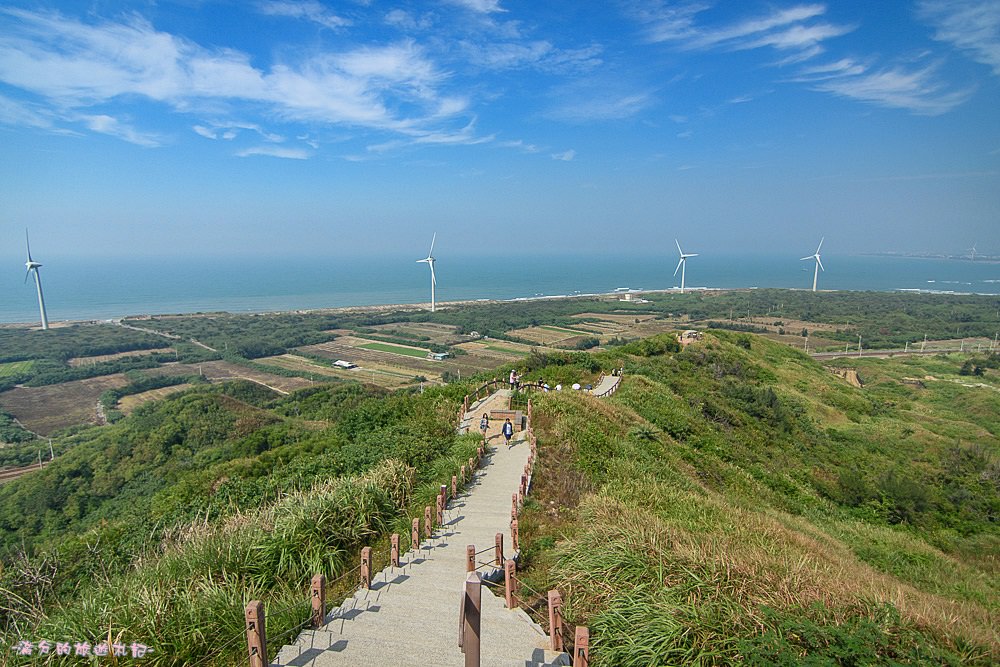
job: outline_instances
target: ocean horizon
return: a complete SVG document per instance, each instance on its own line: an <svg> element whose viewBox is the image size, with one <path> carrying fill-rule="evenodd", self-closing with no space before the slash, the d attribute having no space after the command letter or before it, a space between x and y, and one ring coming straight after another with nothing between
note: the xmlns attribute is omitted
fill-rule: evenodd
<svg viewBox="0 0 1000 667"><path fill-rule="evenodd" d="M111 259L46 259L40 272L49 321L112 319L125 316L226 311L235 313L284 311L429 302L429 270L409 256L304 258L282 257ZM653 291L679 287L680 274L674 277L675 257L596 255L571 256L473 257L438 258L436 301L503 300L607 293L626 288ZM824 255L819 290L882 291L917 291L1000 295L1000 262L865 255ZM785 257L731 255L703 255L688 260L686 286L691 289L777 288L811 289L814 264ZM13 266L1 273L8 287L0 304L0 323L29 323L38 321L38 306L33 278L24 283L24 269Z"/></svg>

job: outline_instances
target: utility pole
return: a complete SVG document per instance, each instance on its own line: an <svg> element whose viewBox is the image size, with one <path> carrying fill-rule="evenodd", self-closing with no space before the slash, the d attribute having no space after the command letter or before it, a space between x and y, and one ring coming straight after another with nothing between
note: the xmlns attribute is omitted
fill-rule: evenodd
<svg viewBox="0 0 1000 667"><path fill-rule="evenodd" d="M55 459L54 458L54 453L52 445L52 439L50 438L48 439L50 450L50 461Z"/></svg>
<svg viewBox="0 0 1000 667"><path fill-rule="evenodd" d="M859 359L862 355L862 337L859 333L858 352Z"/></svg>
<svg viewBox="0 0 1000 667"><path fill-rule="evenodd" d="M927 334L925 333L924 339L922 344L921 347L921 352L923 352L926 345L927 339Z"/></svg>
<svg viewBox="0 0 1000 667"><path fill-rule="evenodd" d="M38 453L38 460L39 468L41 469L43 466L41 456L41 450L39 450Z"/></svg>
<svg viewBox="0 0 1000 667"><path fill-rule="evenodd" d="M904 347L904 354L908 352L908 341L906 341Z"/></svg>

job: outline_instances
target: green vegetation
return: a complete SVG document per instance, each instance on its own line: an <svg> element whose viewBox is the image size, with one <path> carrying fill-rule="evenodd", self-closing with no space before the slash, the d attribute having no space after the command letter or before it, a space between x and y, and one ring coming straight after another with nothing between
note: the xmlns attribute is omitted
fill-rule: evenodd
<svg viewBox="0 0 1000 667"><path fill-rule="evenodd" d="M429 351L416 349L385 343L365 343L358 346L365 349L375 350L415 357L425 358Z"/></svg>
<svg viewBox="0 0 1000 667"><path fill-rule="evenodd" d="M213 664L243 664L245 651L242 612L246 600L255 597L267 601L269 634L277 638L302 622L307 609L302 591L313 573L324 572L332 579L355 560L359 546L380 544L391 529L408 535L408 515L423 505L474 451L478 440L454 435L455 392L432 388L421 395L403 392L392 394L355 384L315 387L281 399L258 385L238 382L192 389L143 406L111 427L82 429L69 437L71 444L43 469L0 486L0 640L6 647L11 634L84 638L93 643L109 631L154 646L157 652L143 661L152 664L190 664L210 657Z"/></svg>
<svg viewBox="0 0 1000 667"><path fill-rule="evenodd" d="M865 378L865 389L854 388L795 350L745 334L716 332L677 353L669 337L640 341L589 357L609 368L624 355L625 381L614 397L601 401L568 392L537 394L535 424L541 450L532 499L522 521L528 581L536 590L561 589L569 620L590 626L595 664L995 664L1000 655L995 629L1000 616L999 535L1000 498L1000 377L991 369L978 379L987 386L963 385L960 356L919 359L842 361ZM565 375L577 362L565 359L532 372ZM577 378L591 371L587 365L574 367ZM918 384L903 379L936 377Z"/></svg>

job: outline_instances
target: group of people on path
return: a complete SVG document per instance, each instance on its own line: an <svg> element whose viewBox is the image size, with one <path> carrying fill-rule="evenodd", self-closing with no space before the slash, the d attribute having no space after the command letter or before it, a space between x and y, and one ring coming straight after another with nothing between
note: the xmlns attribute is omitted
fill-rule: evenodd
<svg viewBox="0 0 1000 667"><path fill-rule="evenodd" d="M502 426L501 431L502 434L505 439L505 443L509 449L513 446L511 441L513 434L513 426L509 418L507 418ZM489 428L490 417L489 417L488 413L484 413L480 422L480 429L484 438L487 439L487 432Z"/></svg>

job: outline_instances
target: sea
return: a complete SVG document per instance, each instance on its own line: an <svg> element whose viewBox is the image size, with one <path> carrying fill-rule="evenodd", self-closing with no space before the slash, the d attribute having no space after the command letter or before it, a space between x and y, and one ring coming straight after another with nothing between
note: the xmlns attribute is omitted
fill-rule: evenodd
<svg viewBox="0 0 1000 667"><path fill-rule="evenodd" d="M280 257L115 259L79 258L44 259L41 275L49 321L103 320L136 315L226 311L235 313L285 311L429 302L429 268L408 257L331 256L320 258ZM441 256L436 263L437 302L494 299L506 300L607 293L619 290L667 290L679 287L681 274L674 275L676 257L596 255L582 256ZM1000 294L1000 262L867 255L851 256L824 255L819 280L820 290L889 291L901 290L946 293ZM688 260L686 283L687 288L811 288L814 264L785 256L702 255ZM24 269L12 264L0 272L4 287L0 301L0 323L38 322L38 307L33 278L25 279Z"/></svg>

